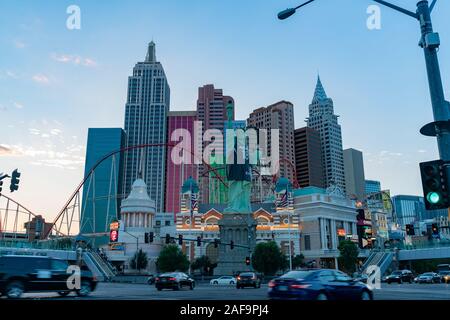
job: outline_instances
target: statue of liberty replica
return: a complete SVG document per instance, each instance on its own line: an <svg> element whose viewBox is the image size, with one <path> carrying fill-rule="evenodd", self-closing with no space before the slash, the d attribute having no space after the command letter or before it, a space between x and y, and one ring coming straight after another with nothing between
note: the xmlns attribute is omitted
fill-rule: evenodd
<svg viewBox="0 0 450 320"><path fill-rule="evenodd" d="M214 272L217 275L231 275L239 272L251 270L251 265L246 264L247 258L251 258L251 254L256 244L256 222L253 216L250 199L252 183L252 166L250 162L250 155L248 142L245 133L246 129L238 129L241 134L237 134L237 130L233 129L233 104L230 100L227 105L227 115L228 121L226 127L226 168L228 184L228 207L224 210L222 219L219 221L220 241L218 261L218 265ZM234 248L229 247L232 242L234 244Z"/></svg>

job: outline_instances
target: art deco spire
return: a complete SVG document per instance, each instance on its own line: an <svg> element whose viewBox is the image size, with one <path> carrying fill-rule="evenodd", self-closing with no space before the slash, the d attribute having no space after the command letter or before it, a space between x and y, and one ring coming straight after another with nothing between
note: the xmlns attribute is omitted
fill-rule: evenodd
<svg viewBox="0 0 450 320"><path fill-rule="evenodd" d="M328 99L328 98L321 82L320 77L319 75L318 77L316 86L312 103L316 103Z"/></svg>
<svg viewBox="0 0 450 320"><path fill-rule="evenodd" d="M148 46L148 49L146 57L145 62L153 63L156 62L155 43L152 41L151 41Z"/></svg>

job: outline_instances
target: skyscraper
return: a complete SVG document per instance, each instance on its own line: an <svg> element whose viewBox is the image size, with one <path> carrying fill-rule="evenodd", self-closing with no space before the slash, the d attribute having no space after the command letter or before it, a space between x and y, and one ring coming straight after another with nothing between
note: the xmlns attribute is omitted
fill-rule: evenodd
<svg viewBox="0 0 450 320"><path fill-rule="evenodd" d="M190 159L190 164L177 164L172 161L171 154L173 152L179 153L182 151L178 148L170 148L167 158L166 171L166 194L165 199L166 203L165 208L166 212L175 213L175 214L180 213L181 207L181 188L184 182L190 177L197 181L198 178L198 165L196 165L191 153L186 152L186 156ZM172 133L177 129L185 129L191 135L191 150L194 151L194 142L192 138L194 137L194 123L197 119L197 111L174 111L169 112L167 120L168 124L168 142L177 143L181 140L171 141ZM174 137L174 139L179 139L179 137Z"/></svg>
<svg viewBox="0 0 450 320"><path fill-rule="evenodd" d="M373 193L377 193L381 192L381 185L380 181L372 180L365 180L365 194L368 195Z"/></svg>
<svg viewBox="0 0 450 320"><path fill-rule="evenodd" d="M295 157L297 180L301 188L312 186L323 188L325 187L324 176L324 171L322 157L322 152L320 136L319 132L309 127L303 127L305 128L296 129L294 133L295 143Z"/></svg>
<svg viewBox="0 0 450 320"><path fill-rule="evenodd" d="M207 130L212 129L216 129L220 131L224 134L224 126L226 121L228 120L226 107L229 101L234 105L234 101L232 97L223 95L223 90L214 88L214 85L209 84L199 88L198 92L197 109L197 113L198 121L202 122L203 133ZM210 196L209 173L207 173L208 168L201 164L200 169L200 192L201 201L205 203L209 202ZM224 163L224 149L218 151L214 158L217 159L222 158L223 160L217 160ZM220 138L217 142L224 144L224 140ZM209 143L203 143L203 148L204 146ZM234 111L232 120L234 120ZM204 159L208 161L210 159Z"/></svg>
<svg viewBox="0 0 450 320"><path fill-rule="evenodd" d="M414 222L422 221L426 219L431 219L439 217L444 217L448 216L448 209L434 210L426 210L425 205L424 198L420 196L404 195L398 195L391 198L394 206L394 210L397 221L397 223L404 227L407 224L414 224Z"/></svg>
<svg viewBox="0 0 450 320"><path fill-rule="evenodd" d="M119 153L102 162L95 170L91 176L86 182L83 187L83 196L82 201L80 230L81 234L102 233L109 231L109 224L114 220L119 218L122 189L123 165L123 155ZM95 164L106 155L114 151L119 150L124 147L126 138L123 129L119 128L89 128L88 135L85 164L85 178L87 176Z"/></svg>
<svg viewBox="0 0 450 320"><path fill-rule="evenodd" d="M345 182L346 189L347 195L352 196L356 196L356 199L363 200L365 195L365 176L364 169L363 156L362 152L351 148L350 148L343 151L344 160Z"/></svg>
<svg viewBox="0 0 450 320"><path fill-rule="evenodd" d="M159 213L164 211L165 176L166 156L166 150L163 144L167 143L167 115L169 111L170 99L170 90L164 70L160 62L156 61L155 44L153 40L148 46L147 54L144 62L138 62L133 69L133 75L128 78L128 92L125 116L125 129L127 136L127 147L144 144L155 144L160 146L131 150L126 153L124 188L125 195L129 194L133 182L141 175L147 186L150 198L156 201L156 208Z"/></svg>
<svg viewBox="0 0 450 320"><path fill-rule="evenodd" d="M341 127L338 123L338 116L334 114L333 100L327 96L321 82L320 77L318 77L313 99L309 107L309 116L307 119L307 126L316 130L320 133L322 149L322 158L325 175L325 185L328 187L333 184L339 187L345 194L345 187L344 164L342 142Z"/></svg>
<svg viewBox="0 0 450 320"><path fill-rule="evenodd" d="M279 157L280 161L279 166L279 176L287 178L292 182L294 179L295 157L294 144L294 118L293 103L286 101L280 101L267 107L264 107L254 110L250 115L247 122L250 127L254 127L260 129L268 129L268 148L267 152L269 157L271 157L271 137L270 130L275 129L279 130Z"/></svg>

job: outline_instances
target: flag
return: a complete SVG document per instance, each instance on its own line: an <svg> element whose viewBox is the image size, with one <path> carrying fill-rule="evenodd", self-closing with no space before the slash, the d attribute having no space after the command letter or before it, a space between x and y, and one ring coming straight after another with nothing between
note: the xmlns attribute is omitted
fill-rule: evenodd
<svg viewBox="0 0 450 320"><path fill-rule="evenodd" d="M191 203L191 210L192 212L197 211L198 211L198 194L196 193L191 193L190 199Z"/></svg>
<svg viewBox="0 0 450 320"><path fill-rule="evenodd" d="M284 208L288 207L289 202L289 198L288 191L287 189L286 191L281 197L278 204L278 207L283 208Z"/></svg>

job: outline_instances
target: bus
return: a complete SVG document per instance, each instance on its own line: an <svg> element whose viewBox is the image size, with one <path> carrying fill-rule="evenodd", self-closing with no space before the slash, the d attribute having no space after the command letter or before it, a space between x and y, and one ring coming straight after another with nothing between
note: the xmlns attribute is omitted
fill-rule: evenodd
<svg viewBox="0 0 450 320"><path fill-rule="evenodd" d="M450 271L450 264L439 264L437 267L437 272L440 273L442 271Z"/></svg>

